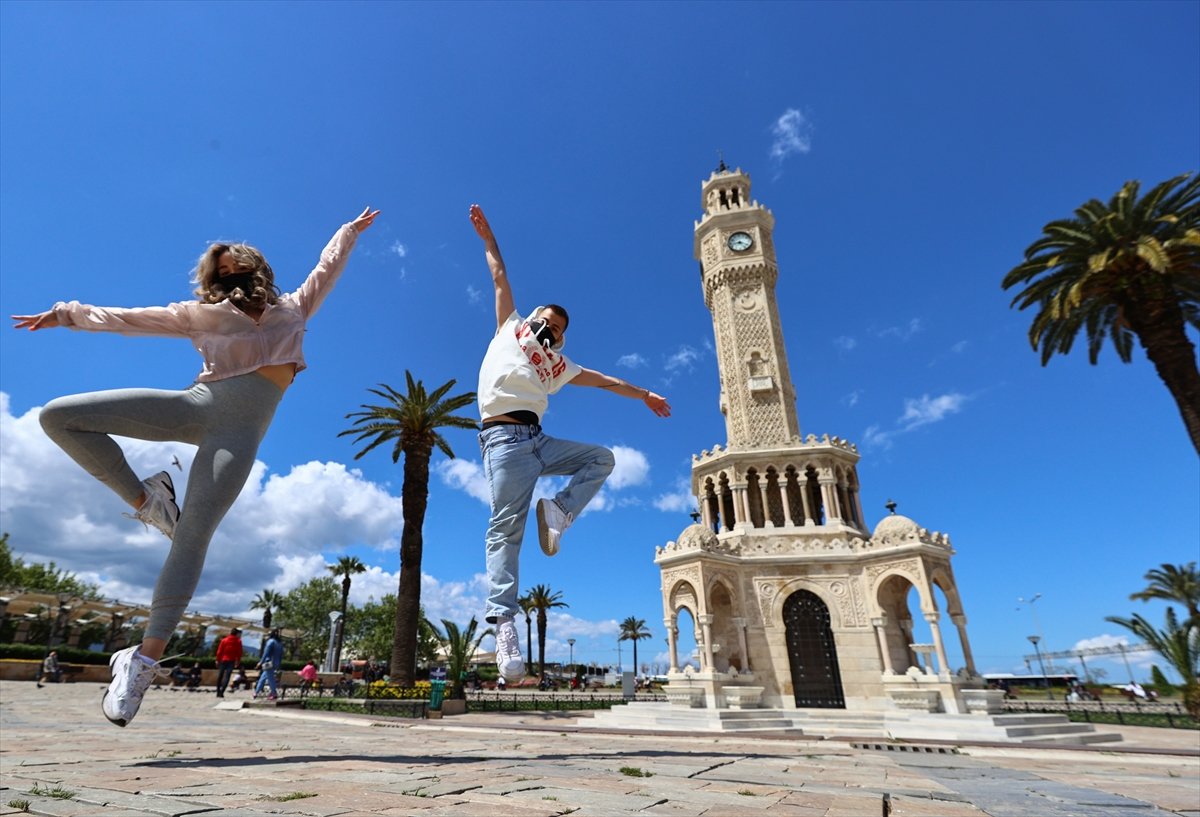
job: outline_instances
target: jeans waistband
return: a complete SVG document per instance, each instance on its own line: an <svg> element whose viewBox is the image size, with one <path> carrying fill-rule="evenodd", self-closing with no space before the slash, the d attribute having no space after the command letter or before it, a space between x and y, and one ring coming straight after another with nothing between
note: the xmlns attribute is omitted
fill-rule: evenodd
<svg viewBox="0 0 1200 817"><path fill-rule="evenodd" d="M515 435L519 437L531 439L541 434L543 428L538 424L506 423L497 423L483 427L479 433L481 439L490 433L498 431L507 435Z"/></svg>

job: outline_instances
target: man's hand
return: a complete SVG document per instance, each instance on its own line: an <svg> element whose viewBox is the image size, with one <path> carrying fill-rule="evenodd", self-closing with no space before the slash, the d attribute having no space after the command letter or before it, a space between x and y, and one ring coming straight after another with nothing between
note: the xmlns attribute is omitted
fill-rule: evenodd
<svg viewBox="0 0 1200 817"><path fill-rule="evenodd" d="M472 204L469 209L469 215L471 222L477 233L485 242L495 244L495 236L481 208L478 204Z"/></svg>
<svg viewBox="0 0 1200 817"><path fill-rule="evenodd" d="M494 285L497 328L501 327L515 309L515 305L505 268L494 234L479 204L472 204L469 209L469 217L476 232L485 243L485 254Z"/></svg>
<svg viewBox="0 0 1200 817"><path fill-rule="evenodd" d="M665 398L657 394L647 390L642 400L647 406L656 416L663 417L669 417L671 413L670 406Z"/></svg>

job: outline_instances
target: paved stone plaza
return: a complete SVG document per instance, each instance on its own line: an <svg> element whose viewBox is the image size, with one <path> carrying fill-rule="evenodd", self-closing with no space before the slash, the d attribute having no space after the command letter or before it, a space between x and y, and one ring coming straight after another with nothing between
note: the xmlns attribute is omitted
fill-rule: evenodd
<svg viewBox="0 0 1200 817"><path fill-rule="evenodd" d="M613 734L575 728L575 714L478 714L437 721L397 721L287 709L217 710L213 694L151 690L139 716L126 730L109 725L98 710L102 687L94 684L53 685L40 690L31 683L0 681L0 815L21 813L8 804L25 799L32 814L110 817L199 814L226 817L274 814L357 817L388 815L477 815L481 817L642 814L873 817L883 814L886 794L893 815L1030 817L1145 817L1172 814L1200 817L1200 733L1123 727L1126 742L1116 747L1075 749L988 745L929 752L864 748L839 739ZM71 799L48 796L56 789Z"/></svg>

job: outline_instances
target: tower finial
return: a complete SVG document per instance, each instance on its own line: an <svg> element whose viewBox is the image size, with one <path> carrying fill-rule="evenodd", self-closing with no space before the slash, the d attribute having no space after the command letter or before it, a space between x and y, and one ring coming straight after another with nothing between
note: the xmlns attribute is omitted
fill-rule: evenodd
<svg viewBox="0 0 1200 817"><path fill-rule="evenodd" d="M719 164L716 170L717 173L729 171L725 163L723 159L723 154L721 150L718 150Z"/></svg>
<svg viewBox="0 0 1200 817"><path fill-rule="evenodd" d="M893 500L889 498L888 502L884 504L886 509L887 508L891 514L895 514L897 506L897 503Z"/></svg>

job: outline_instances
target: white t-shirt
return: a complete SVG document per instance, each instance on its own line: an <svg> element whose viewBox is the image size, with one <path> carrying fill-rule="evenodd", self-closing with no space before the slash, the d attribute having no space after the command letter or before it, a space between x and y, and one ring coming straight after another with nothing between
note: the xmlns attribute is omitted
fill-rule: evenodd
<svg viewBox="0 0 1200 817"><path fill-rule="evenodd" d="M548 403L548 395L556 392L581 372L581 368L555 349L548 350L537 341L527 322L514 310L497 331L486 352L480 371L477 393L480 415L483 420L517 411L530 411L543 418Z"/></svg>

